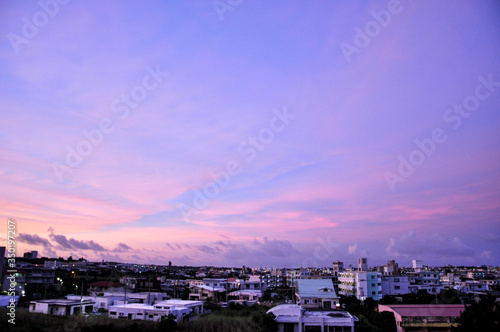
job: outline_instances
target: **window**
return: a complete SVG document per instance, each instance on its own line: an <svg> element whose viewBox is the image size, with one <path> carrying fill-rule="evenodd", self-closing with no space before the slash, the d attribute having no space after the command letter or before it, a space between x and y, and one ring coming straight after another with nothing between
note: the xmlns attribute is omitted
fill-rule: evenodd
<svg viewBox="0 0 500 332"><path fill-rule="evenodd" d="M373 275L371 275L371 279L375 279L375 276Z"/></svg>
<svg viewBox="0 0 500 332"><path fill-rule="evenodd" d="M371 287L375 287L375 283L371 283Z"/></svg>
<svg viewBox="0 0 500 332"><path fill-rule="evenodd" d="M115 314L116 316L117 312L111 311L109 314L114 316Z"/></svg>
<svg viewBox="0 0 500 332"><path fill-rule="evenodd" d="M394 282L400 282L400 279L398 278L394 278Z"/></svg>

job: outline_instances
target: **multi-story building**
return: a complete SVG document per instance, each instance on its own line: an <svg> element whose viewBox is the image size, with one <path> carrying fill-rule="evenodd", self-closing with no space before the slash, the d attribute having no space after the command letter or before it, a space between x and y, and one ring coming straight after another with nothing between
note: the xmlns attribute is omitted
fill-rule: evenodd
<svg viewBox="0 0 500 332"><path fill-rule="evenodd" d="M376 272L368 272L352 271L350 272L344 272L340 274L339 281L339 294L348 296L353 295L362 301L371 296L374 300L380 300L382 296L382 289L381 276Z"/></svg>
<svg viewBox="0 0 500 332"><path fill-rule="evenodd" d="M399 269L398 264L394 261L396 260L390 260L387 264L383 266L383 271L380 271L385 275L398 275L399 273Z"/></svg>
<svg viewBox="0 0 500 332"><path fill-rule="evenodd" d="M343 266L343 262L341 262L337 260L338 261L333 262L333 268L332 275L336 277L338 277L344 270Z"/></svg>
<svg viewBox="0 0 500 332"><path fill-rule="evenodd" d="M296 293L297 303L304 308L336 308L339 304L339 297L337 296L331 279L298 279L297 284Z"/></svg>
<svg viewBox="0 0 500 332"><path fill-rule="evenodd" d="M382 296L389 295L401 295L409 293L409 288L410 284L408 276L394 276L382 276L381 280L382 284Z"/></svg>
<svg viewBox="0 0 500 332"><path fill-rule="evenodd" d="M214 299L216 301L222 301L226 299L226 294L230 287L230 285L226 279L220 278L205 278L202 280L194 280L190 282L189 291L189 299L191 300L204 301L210 298Z"/></svg>
<svg viewBox="0 0 500 332"><path fill-rule="evenodd" d="M56 299L49 300L45 300L31 301L29 304L29 312L41 313L61 316L76 315L84 312L88 313L92 312L93 307L94 303L91 301L82 300Z"/></svg>
<svg viewBox="0 0 500 332"><path fill-rule="evenodd" d="M288 287L294 287L297 279L300 279L300 270L292 269L291 270L287 270L286 275L286 282Z"/></svg>
<svg viewBox="0 0 500 332"><path fill-rule="evenodd" d="M272 313L275 317L278 327L278 332L293 332L308 331L329 332L333 331L340 332L350 332L354 331L354 323L359 320L347 312L335 310L327 311L323 310L319 311L311 310L307 310L296 304L281 304L270 309L266 313Z"/></svg>
<svg viewBox="0 0 500 332"><path fill-rule="evenodd" d="M38 252L36 251L29 251L31 252L27 252L23 254L23 258L26 259L34 259L38 258Z"/></svg>
<svg viewBox="0 0 500 332"><path fill-rule="evenodd" d="M268 273L261 275L261 279L266 285L267 289L280 288L286 286L286 269L278 269L276 270L272 270Z"/></svg>
<svg viewBox="0 0 500 332"><path fill-rule="evenodd" d="M55 276L55 271L51 270L34 268L26 268L24 269L18 269L15 275L15 282L16 280L15 291L16 295L26 295L27 288L29 288L28 294L37 293L43 293L46 287L54 284ZM5 275L3 282L3 290L8 292L10 285L10 281L7 280L8 275Z"/></svg>
<svg viewBox="0 0 500 332"><path fill-rule="evenodd" d="M107 281L97 281L99 282L90 283L88 288L87 291L90 296L101 296L106 292L116 293L119 292L125 292L125 285L121 283L117 282Z"/></svg>
<svg viewBox="0 0 500 332"><path fill-rule="evenodd" d="M357 259L358 267L358 271L362 272L367 271L367 258L359 258Z"/></svg>
<svg viewBox="0 0 500 332"><path fill-rule="evenodd" d="M449 273L445 275L442 275L440 278L441 283L444 287L445 288L449 289L454 287L456 283L461 281L461 279L459 275L455 275L454 273Z"/></svg>
<svg viewBox="0 0 500 332"><path fill-rule="evenodd" d="M457 325L455 321L465 309L464 304L422 304L400 305L378 305L378 312L393 312L396 323L396 332L413 331L451 331L452 328Z"/></svg>
<svg viewBox="0 0 500 332"><path fill-rule="evenodd" d="M411 272L407 274L410 282L409 290L411 293L415 293L419 290L425 290L431 294L436 294L440 292L444 288L441 282L441 277L438 271L423 271L421 272Z"/></svg>
<svg viewBox="0 0 500 332"><path fill-rule="evenodd" d="M233 291L230 293L228 295L239 300L246 301L258 301L263 295L263 293L266 289L266 283L262 281L259 276L250 276L248 280L244 280L236 279L230 282L232 286Z"/></svg>
<svg viewBox="0 0 500 332"><path fill-rule="evenodd" d="M117 319L119 318L132 320L137 319L141 320L160 321L163 317L167 317L171 314L175 316L177 322L181 322L185 320L196 318L203 312L203 301L191 301L174 299L159 302L153 305L134 303L116 305L109 307L109 317Z"/></svg>
<svg viewBox="0 0 500 332"><path fill-rule="evenodd" d="M416 260L412 260L412 266L415 272L421 272L423 268L423 261L419 259L414 259Z"/></svg>

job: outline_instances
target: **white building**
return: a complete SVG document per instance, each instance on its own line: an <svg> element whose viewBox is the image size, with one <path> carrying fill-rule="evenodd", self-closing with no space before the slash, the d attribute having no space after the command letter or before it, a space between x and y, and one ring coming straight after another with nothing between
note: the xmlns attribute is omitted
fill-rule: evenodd
<svg viewBox="0 0 500 332"><path fill-rule="evenodd" d="M416 260L412 260L412 266L415 272L421 272L423 267L423 261L419 259L414 259Z"/></svg>
<svg viewBox="0 0 500 332"><path fill-rule="evenodd" d="M453 288L460 292L465 293L478 294L482 293L486 293L489 289L488 285L479 281L475 280L468 280L464 281L456 282Z"/></svg>
<svg viewBox="0 0 500 332"><path fill-rule="evenodd" d="M359 320L347 312L334 310L330 311L319 311L307 310L295 304L282 304L268 310L267 313L271 313L275 315L275 319L278 325L278 332L298 332L307 331L330 332L350 332L354 331L354 323Z"/></svg>
<svg viewBox="0 0 500 332"><path fill-rule="evenodd" d="M340 274L339 281L339 294L348 296L353 295L360 300L363 301L368 297L372 297L376 301L380 300L382 296L382 289L381 276L376 272L366 272L353 271L349 272L344 272Z"/></svg>
<svg viewBox="0 0 500 332"><path fill-rule="evenodd" d="M297 287L296 291L297 303L304 308L335 308L340 305L339 298L336 293L331 279L297 279Z"/></svg>
<svg viewBox="0 0 500 332"><path fill-rule="evenodd" d="M203 285L194 285L189 288L189 296L190 300L197 301L204 301L211 298L216 301L220 301L225 300L226 289L223 287L214 287Z"/></svg>
<svg viewBox="0 0 500 332"><path fill-rule="evenodd" d="M417 272L409 273L408 276L410 283L409 292L416 293L420 290L424 290L431 294L436 294L443 290L444 288L441 282L441 277L439 273L434 271L423 271L421 272Z"/></svg>
<svg viewBox="0 0 500 332"><path fill-rule="evenodd" d="M204 310L202 301L191 301L174 299L159 302L153 305L138 303L123 304L111 306L109 310L109 317L117 319L119 318L132 320L135 319L141 320L160 321L162 317L166 317L171 314L175 316L178 323L186 320L190 320L198 317Z"/></svg>
<svg viewBox="0 0 500 332"><path fill-rule="evenodd" d="M91 313L93 308L94 302L85 300L80 301L80 299L76 300L78 301L66 299L53 299L49 300L43 300L31 301L29 304L29 312L42 313L46 314L62 316L66 316L80 314L82 311L87 313Z"/></svg>
<svg viewBox="0 0 500 332"><path fill-rule="evenodd" d="M452 327L457 325L455 321L466 308L463 304L446 305L438 304L428 304L398 305L378 305L378 312L393 312L398 332L413 331L451 331Z"/></svg>
<svg viewBox="0 0 500 332"><path fill-rule="evenodd" d="M338 275L344 271L343 265L343 262L341 262L337 260L338 261L333 262L333 275L337 277L340 276Z"/></svg>
<svg viewBox="0 0 500 332"><path fill-rule="evenodd" d="M389 295L401 295L409 293L409 288L410 284L408 276L390 276L389 275L381 277L382 289L382 296Z"/></svg>
<svg viewBox="0 0 500 332"><path fill-rule="evenodd" d="M358 271L362 272L367 271L367 258L359 258L357 259L358 267Z"/></svg>

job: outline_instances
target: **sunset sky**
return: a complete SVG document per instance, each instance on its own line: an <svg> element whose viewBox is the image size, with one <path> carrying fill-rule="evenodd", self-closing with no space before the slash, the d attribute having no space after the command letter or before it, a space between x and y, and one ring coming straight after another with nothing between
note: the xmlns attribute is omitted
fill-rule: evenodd
<svg viewBox="0 0 500 332"><path fill-rule="evenodd" d="M17 220L17 251L38 250L41 256L158 264L273 267L330 266L335 259L354 266L357 257L368 257L368 266L381 265L394 258L401 266L411 266L411 259L422 259L425 265L500 265L500 48L500 4L496 1L274 1L231 0L210 1L0 1L0 214L5 223L0 239L6 245L7 219Z"/></svg>

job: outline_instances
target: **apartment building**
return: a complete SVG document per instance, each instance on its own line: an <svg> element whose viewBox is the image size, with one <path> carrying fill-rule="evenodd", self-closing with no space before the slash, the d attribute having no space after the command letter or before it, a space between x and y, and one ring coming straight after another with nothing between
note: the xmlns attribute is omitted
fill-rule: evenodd
<svg viewBox="0 0 500 332"><path fill-rule="evenodd" d="M297 303L304 308L335 308L340 305L339 298L336 293L331 279L298 279L297 284L296 293Z"/></svg>
<svg viewBox="0 0 500 332"><path fill-rule="evenodd" d="M185 300L174 299L170 300L162 301L153 305L138 303L133 303L114 305L109 308L109 317L116 319L127 319L132 320L137 319L142 320L159 321L164 317L171 315L175 316L177 322L180 322L197 318L204 310L202 301L191 301Z"/></svg>
<svg viewBox="0 0 500 332"><path fill-rule="evenodd" d="M375 300L380 300L382 297L382 287L381 276L376 272L369 272L351 271L341 273L339 279L339 294L348 296L352 295L362 301L363 301L369 296Z"/></svg>
<svg viewBox="0 0 500 332"><path fill-rule="evenodd" d="M307 331L330 332L350 332L354 331L354 324L358 319L347 312L335 310L330 311L322 310L308 310L296 304L281 304L270 309L266 313L272 313L275 317L278 327L278 332L298 332Z"/></svg>
<svg viewBox="0 0 500 332"><path fill-rule="evenodd" d="M410 284L408 276L401 276L385 275L387 276L382 276L381 280L382 286L382 296L389 295L401 295L409 293L409 288Z"/></svg>

